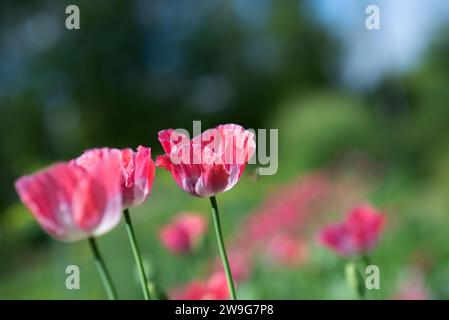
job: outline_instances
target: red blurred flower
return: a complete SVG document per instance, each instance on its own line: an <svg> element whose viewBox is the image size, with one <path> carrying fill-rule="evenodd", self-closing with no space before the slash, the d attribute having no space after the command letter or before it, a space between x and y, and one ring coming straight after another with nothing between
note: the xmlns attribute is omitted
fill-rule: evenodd
<svg viewBox="0 0 449 320"><path fill-rule="evenodd" d="M319 242L340 254L345 256L355 254L359 254L367 252L374 248L377 242L379 235L383 228L386 220L385 216L369 205L359 205L350 212L343 223L331 225L325 228L319 233L318 240Z"/></svg>
<svg viewBox="0 0 449 320"><path fill-rule="evenodd" d="M167 154L157 157L156 165L170 171L178 186L192 195L200 197L210 197L218 193L229 190L237 183L244 170L247 163L255 151L254 134L238 125L232 124L226 124L206 131L191 140L186 136L171 129L159 131L159 140Z"/></svg>
<svg viewBox="0 0 449 320"><path fill-rule="evenodd" d="M97 165L102 160L104 155L112 151L119 153L121 159L120 164L122 199L123 207L127 208L141 204L147 199L150 194L155 175L155 165L151 157L151 148L139 146L136 153L131 148L121 149L123 150L106 148L88 150L75 160L76 163L86 168Z"/></svg>
<svg viewBox="0 0 449 320"><path fill-rule="evenodd" d="M57 239L65 241L75 241L92 236L98 236L107 232L116 226L120 222L122 201L121 202L119 163L120 159L118 152L109 152L104 154L102 162L92 166L89 170L80 166L73 162L56 164L44 170L29 176L23 176L16 181L15 187L22 201L31 211L44 230Z"/></svg>
<svg viewBox="0 0 449 320"><path fill-rule="evenodd" d="M229 293L226 280L225 274L221 272L218 272L213 274L206 282L198 281L193 281L183 288L174 290L171 296L172 299L181 300L225 300L229 298Z"/></svg>
<svg viewBox="0 0 449 320"><path fill-rule="evenodd" d="M162 228L160 234L160 238L162 242L168 249L174 253L186 253L191 251L196 245L207 229L207 221L202 215L193 213L184 213L179 215L169 224Z"/></svg>

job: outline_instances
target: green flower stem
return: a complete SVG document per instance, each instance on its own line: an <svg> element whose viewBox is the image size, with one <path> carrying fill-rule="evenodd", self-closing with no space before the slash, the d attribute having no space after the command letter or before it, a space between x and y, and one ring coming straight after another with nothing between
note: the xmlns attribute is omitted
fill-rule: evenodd
<svg viewBox="0 0 449 320"><path fill-rule="evenodd" d="M110 275L107 269L103 259L99 251L97 246L96 241L94 238L90 237L88 240L91 249L93 253L95 264L99 273L104 286L108 296L109 300L117 300L117 295L114 287L112 283Z"/></svg>
<svg viewBox="0 0 449 320"><path fill-rule="evenodd" d="M141 283L143 293L146 300L151 300L151 297L148 286L148 282L143 264L140 253L137 243L128 208L123 211L125 219L125 223L130 244L131 245L136 264L137 265Z"/></svg>
<svg viewBox="0 0 449 320"><path fill-rule="evenodd" d="M365 299L365 282L363 277L359 270L354 262L350 262L346 265L345 270L346 280L350 288L354 291L358 298L358 299L362 300Z"/></svg>
<svg viewBox="0 0 449 320"><path fill-rule="evenodd" d="M362 260L365 266L366 267L370 266L372 264L371 261L370 257L366 254L363 254L361 257Z"/></svg>
<svg viewBox="0 0 449 320"><path fill-rule="evenodd" d="M231 299L236 300L237 299L233 280L225 247L223 239L217 203L215 196L211 196L210 199L212 209L212 213L214 222L215 232L218 244L219 251L224 268L228 286Z"/></svg>

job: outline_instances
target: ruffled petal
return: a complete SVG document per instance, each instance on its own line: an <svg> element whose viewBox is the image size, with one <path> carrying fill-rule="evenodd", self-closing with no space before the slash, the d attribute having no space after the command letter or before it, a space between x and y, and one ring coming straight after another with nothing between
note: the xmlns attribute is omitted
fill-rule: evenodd
<svg viewBox="0 0 449 320"><path fill-rule="evenodd" d="M15 184L16 189L23 203L28 207L44 230L52 236L59 240L68 241L74 241L83 237L83 234L78 230L72 217L72 203L73 193L77 190L78 182L86 174L83 169L74 167L63 163L59 163L48 168L33 175L20 178Z"/></svg>
<svg viewBox="0 0 449 320"><path fill-rule="evenodd" d="M119 168L121 159L119 153L113 152L108 155L104 160L98 163L96 167L92 167L87 178L81 182L77 191L74 195L73 204L73 216L79 228L89 235L99 236L111 230L119 223L122 212L121 176Z"/></svg>
<svg viewBox="0 0 449 320"><path fill-rule="evenodd" d="M155 176L155 166L154 162L151 157L151 148L147 148L139 145L135 158L135 170L134 181L136 189L135 199L134 204L140 204L147 199L151 192Z"/></svg>
<svg viewBox="0 0 449 320"><path fill-rule="evenodd" d="M336 224L327 227L322 230L319 235L318 240L322 245L326 246L340 254L346 256L354 253L358 250L351 238L347 228L345 224Z"/></svg>
<svg viewBox="0 0 449 320"><path fill-rule="evenodd" d="M215 164L210 166L206 172L202 173L201 177L195 187L195 191L198 196L203 197L209 197L226 190L228 186L230 176L224 164Z"/></svg>
<svg viewBox="0 0 449 320"><path fill-rule="evenodd" d="M128 148L120 150L121 154L121 172L123 180L122 183L125 187L132 187L134 184L134 173L135 169L134 158L134 153L132 149L131 148Z"/></svg>
<svg viewBox="0 0 449 320"><path fill-rule="evenodd" d="M169 155L158 155L156 159L156 167L163 168L169 171L171 171L171 166L172 164Z"/></svg>
<svg viewBox="0 0 449 320"><path fill-rule="evenodd" d="M365 204L361 204L352 209L346 219L346 224L354 240L359 246L359 251L366 251L372 249L376 245L378 237L384 226L387 218L384 215L380 214L372 207Z"/></svg>
<svg viewBox="0 0 449 320"><path fill-rule="evenodd" d="M155 165L151 157L151 149L141 146L140 145L135 153L130 149L126 149L122 150L122 187L123 205L128 208L134 206L142 204L149 196L155 175Z"/></svg>
<svg viewBox="0 0 449 320"><path fill-rule="evenodd" d="M167 154L170 154L174 146L181 147L181 146L187 144L187 146L190 142L190 139L185 135L178 133L176 130L172 129L166 129L158 132L158 139L160 142L164 150Z"/></svg>

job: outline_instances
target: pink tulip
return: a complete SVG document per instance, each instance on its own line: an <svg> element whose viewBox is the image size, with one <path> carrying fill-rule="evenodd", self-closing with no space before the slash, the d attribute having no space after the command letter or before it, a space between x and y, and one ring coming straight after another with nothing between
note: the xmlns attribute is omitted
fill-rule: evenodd
<svg viewBox="0 0 449 320"><path fill-rule="evenodd" d="M123 207L128 208L142 204L147 199L150 194L155 175L155 165L151 157L151 148L139 146L136 152L129 148L120 150L107 148L95 149L88 150L74 161L79 165L88 168L101 162L105 154L112 152L118 153L120 157L120 166L122 198Z"/></svg>
<svg viewBox="0 0 449 320"><path fill-rule="evenodd" d="M213 274L206 282L198 281L194 281L189 284L184 288L178 289L174 291L171 295L172 298L178 300L225 300L229 298L229 295L225 275L226 274L219 272Z"/></svg>
<svg viewBox="0 0 449 320"><path fill-rule="evenodd" d="M193 213L184 213L177 216L174 221L164 227L160 233L160 238L162 242L167 248L169 250L176 254L191 252L205 232L207 228L207 220L201 215Z"/></svg>
<svg viewBox="0 0 449 320"><path fill-rule="evenodd" d="M195 196L202 197L210 197L230 189L237 183L255 150L254 134L238 125L232 124L226 124L206 131L191 140L187 136L178 133L172 129L163 130L159 132L159 140L167 154L157 157L156 165L170 171L177 184L185 191Z"/></svg>
<svg viewBox="0 0 449 320"><path fill-rule="evenodd" d="M119 162L119 157L117 153L109 153L104 155L104 161L100 164L92 166L90 171L72 162L55 164L44 170L29 176L23 176L16 181L15 187L22 201L30 210L45 231L55 238L65 241L77 241L88 237L101 235L111 230L119 223L121 216L121 209L120 174L118 170Z"/></svg>
<svg viewBox="0 0 449 320"><path fill-rule="evenodd" d="M323 229L320 233L318 237L319 242L340 254L344 256L366 253L374 248L377 242L379 235L383 228L386 220L385 216L381 214L372 207L368 205L359 205L352 210L346 217L345 221L340 224L331 225Z"/></svg>

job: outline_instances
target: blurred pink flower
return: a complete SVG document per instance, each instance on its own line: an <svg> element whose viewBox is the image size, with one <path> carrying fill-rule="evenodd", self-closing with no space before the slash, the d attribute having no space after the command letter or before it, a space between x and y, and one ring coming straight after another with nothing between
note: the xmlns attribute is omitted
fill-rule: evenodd
<svg viewBox="0 0 449 320"><path fill-rule="evenodd" d="M30 210L45 231L57 239L65 241L77 241L92 236L99 236L113 229L120 222L122 201L120 187L120 173L118 169L120 158L118 152L105 152L101 163L94 164L88 169L78 165L74 162L55 164L48 168L29 176L23 176L16 181L15 187L22 201Z"/></svg>
<svg viewBox="0 0 449 320"><path fill-rule="evenodd" d="M170 295L171 298L177 300L225 300L229 298L229 293L226 280L225 273L218 272L213 274L206 282L198 281L193 281L185 286L184 288L179 288L173 291Z"/></svg>
<svg viewBox="0 0 449 320"><path fill-rule="evenodd" d="M172 129L163 130L159 132L159 140L166 153L157 157L156 165L170 171L175 181L181 189L195 196L202 197L211 197L218 193L227 191L234 187L240 178L248 162L255 150L254 133L236 124L225 124L206 131L191 140L186 136L178 133Z"/></svg>
<svg viewBox="0 0 449 320"><path fill-rule="evenodd" d="M331 225L324 228L318 235L318 241L323 245L335 251L341 255L346 256L356 254L363 254L373 249L377 243L380 234L386 222L386 217L371 206L363 204L355 207L346 217L343 223Z"/></svg>
<svg viewBox="0 0 449 320"><path fill-rule="evenodd" d="M280 232L283 233L289 232L294 233L302 232L305 225L319 210L330 193L330 183L324 174L316 173L302 178L298 181L292 183L282 187L278 192L276 192L265 201L257 212L249 216L244 225L245 230L242 234L247 234L247 242L251 243L262 242L266 242L270 237L275 236Z"/></svg>
<svg viewBox="0 0 449 320"><path fill-rule="evenodd" d="M401 290L398 294L394 295L392 299L395 300L429 300L429 297L427 292L424 288L415 286L414 284L409 284L411 285L403 287Z"/></svg>
<svg viewBox="0 0 449 320"><path fill-rule="evenodd" d="M101 162L105 154L112 152L117 152L120 156L120 165L122 200L123 207L128 208L142 204L147 199L150 194L155 175L155 165L151 157L151 149L139 145L136 153L131 148L122 149L104 148L92 149L85 151L81 156L74 160L75 164L88 168L96 165Z"/></svg>
<svg viewBox="0 0 449 320"><path fill-rule="evenodd" d="M170 223L162 228L160 232L160 239L166 248L172 252L177 254L182 253L188 253L192 251L206 231L207 229L207 221L201 214L191 213L181 213Z"/></svg>
<svg viewBox="0 0 449 320"><path fill-rule="evenodd" d="M228 258L232 274L235 281L242 281L248 278L252 270L252 255L250 250L239 249L235 246L230 248ZM224 272L222 263L218 257L214 268L215 272Z"/></svg>
<svg viewBox="0 0 449 320"><path fill-rule="evenodd" d="M308 250L307 246L305 242L292 236L285 234L280 234L272 238L268 245L268 254L271 259L275 262L281 265L289 267L296 267L302 264L307 260L308 254Z"/></svg>
<svg viewBox="0 0 449 320"><path fill-rule="evenodd" d="M404 278L402 278L398 286L398 292L391 298L394 300L429 300L431 297L431 295L426 287L423 274L416 270L412 269L404 271L406 273Z"/></svg>

